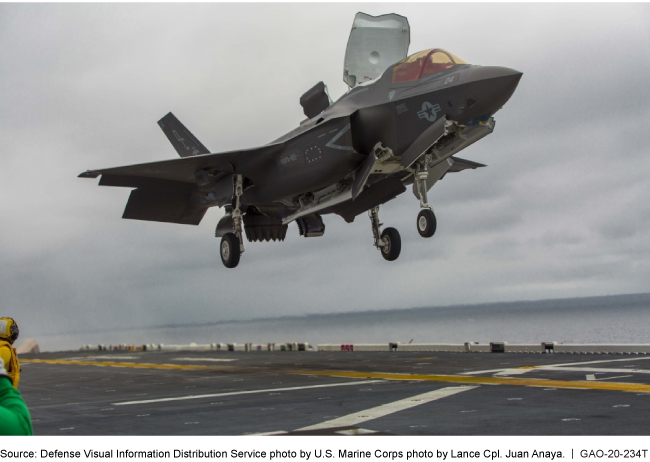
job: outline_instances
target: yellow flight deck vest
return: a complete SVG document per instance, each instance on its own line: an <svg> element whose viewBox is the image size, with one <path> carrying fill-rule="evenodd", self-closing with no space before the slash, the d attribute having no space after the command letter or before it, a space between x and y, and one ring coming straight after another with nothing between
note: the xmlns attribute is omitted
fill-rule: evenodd
<svg viewBox="0 0 650 462"><path fill-rule="evenodd" d="M10 343L0 339L0 348L7 347L11 353L11 358L10 363L5 365L7 369L7 373L13 384L14 388L18 389L18 385L20 377L20 367L17 356L16 351Z"/></svg>

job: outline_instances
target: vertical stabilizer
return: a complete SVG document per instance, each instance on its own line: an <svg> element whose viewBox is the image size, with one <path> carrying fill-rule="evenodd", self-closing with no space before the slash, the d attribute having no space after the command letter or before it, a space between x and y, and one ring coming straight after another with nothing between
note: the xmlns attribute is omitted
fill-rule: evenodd
<svg viewBox="0 0 650 462"><path fill-rule="evenodd" d="M189 157L209 153L209 150L186 128L171 112L158 121L158 124L161 128L175 149L178 153L180 157Z"/></svg>

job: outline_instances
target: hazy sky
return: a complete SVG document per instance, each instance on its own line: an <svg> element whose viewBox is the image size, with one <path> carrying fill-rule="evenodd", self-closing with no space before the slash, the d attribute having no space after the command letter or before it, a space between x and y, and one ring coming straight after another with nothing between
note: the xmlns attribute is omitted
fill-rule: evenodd
<svg viewBox="0 0 650 462"><path fill-rule="evenodd" d="M650 149L650 4L376 4L0 4L0 213L0 296L2 314L17 317L26 336L73 330L215 321L281 315L642 292L650 292ZM431 240L418 237L415 224L419 203L409 191L380 209L381 220L401 231L403 252L396 262L386 262L372 244L371 224L364 214L348 225L337 215L325 215L325 237L304 239L291 223L285 242L248 243L239 267L228 271L220 261L214 229L223 212L212 208L198 227L121 219L130 189L97 187L97 181L75 178L83 170L173 158L177 155L155 122L170 110L213 152L263 145L295 127L304 118L298 97L322 79L335 100L347 89L342 80L343 56L354 14L359 11L374 15L395 12L408 17L411 27L410 53L441 46L474 64L507 66L525 73L514 96L498 114L495 132L460 155L490 167L448 175L429 194L438 218L438 232Z"/></svg>

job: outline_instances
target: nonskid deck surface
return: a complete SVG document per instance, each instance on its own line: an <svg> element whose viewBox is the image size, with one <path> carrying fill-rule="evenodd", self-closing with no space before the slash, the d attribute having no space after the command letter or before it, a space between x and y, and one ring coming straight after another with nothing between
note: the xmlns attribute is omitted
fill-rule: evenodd
<svg viewBox="0 0 650 462"><path fill-rule="evenodd" d="M36 435L233 435L271 433L285 434L514 435L650 435L650 355L590 355L398 352L93 352L83 351L23 355L20 390L31 411Z"/></svg>

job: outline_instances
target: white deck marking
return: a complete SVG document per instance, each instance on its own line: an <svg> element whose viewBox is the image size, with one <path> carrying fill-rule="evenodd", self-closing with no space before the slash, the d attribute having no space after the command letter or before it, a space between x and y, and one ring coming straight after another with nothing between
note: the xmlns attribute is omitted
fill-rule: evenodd
<svg viewBox="0 0 650 462"><path fill-rule="evenodd" d="M277 388L256 390L249 390L220 393L197 395L193 395L145 400L131 401L116 403L111 404L117 406L140 404L145 404L163 402L198 399L229 396L264 393L284 391L311 389L344 386L350 386L364 384L386 382L383 380L368 380L366 381L359 381L339 383L314 385L294 387Z"/></svg>
<svg viewBox="0 0 650 462"><path fill-rule="evenodd" d="M289 433L286 431L272 431L274 432L255 433L250 433L247 435L254 436L268 436L279 435L283 435Z"/></svg>
<svg viewBox="0 0 650 462"><path fill-rule="evenodd" d="M372 420L407 409L456 394L461 392L470 390L479 387L475 386L460 386L456 387L448 387L431 391L429 392L364 410L317 424L301 428L295 431L301 431L321 429L335 427L353 426L366 421Z"/></svg>
<svg viewBox="0 0 650 462"><path fill-rule="evenodd" d="M190 358L184 357L182 358L174 358L171 360L180 361L190 361L209 362L228 362L235 361L238 359L206 358Z"/></svg>
<svg viewBox="0 0 650 462"><path fill-rule="evenodd" d="M632 375L618 376L614 376L598 378L595 377L595 374L589 374L587 375L586 376L586 380L592 381L603 380L607 380L620 378L624 378L633 377Z"/></svg>
<svg viewBox="0 0 650 462"><path fill-rule="evenodd" d="M643 360L650 360L650 357L636 357L633 358L601 360L577 362L544 365L518 368L506 368L486 370L462 372L461 375L477 375L495 373L495 375L518 375L537 370L552 370L556 368L559 370L571 370L569 366L580 366L616 362L627 362ZM631 372L650 373L650 372L642 372L642 370L634 370L626 369L621 372ZM596 368L584 368L583 370L593 371L597 372L600 370ZM612 372L619 372L621 370L611 369Z"/></svg>
<svg viewBox="0 0 650 462"><path fill-rule="evenodd" d="M361 428L357 428L355 429L351 429L347 430L337 431L334 433L347 436L366 435L378 433L378 431L365 429Z"/></svg>
<svg viewBox="0 0 650 462"><path fill-rule="evenodd" d="M631 373L650 374L650 370L638 369L616 368L600 368L578 367L565 367L551 366L542 368L542 370L569 371L583 372L606 373Z"/></svg>

